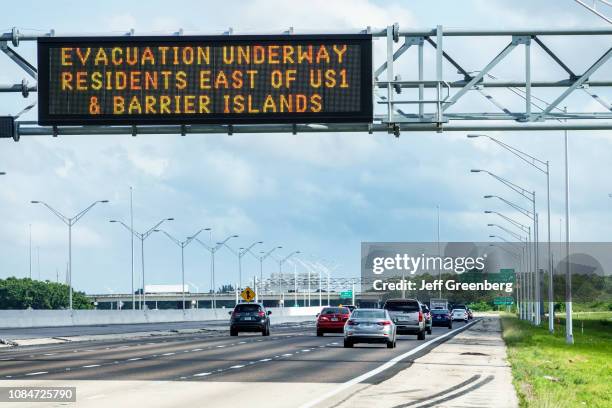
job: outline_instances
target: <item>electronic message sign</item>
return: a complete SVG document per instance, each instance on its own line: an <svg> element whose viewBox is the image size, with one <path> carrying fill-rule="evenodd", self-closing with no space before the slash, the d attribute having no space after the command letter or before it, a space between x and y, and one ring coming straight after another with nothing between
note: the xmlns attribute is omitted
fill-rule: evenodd
<svg viewBox="0 0 612 408"><path fill-rule="evenodd" d="M373 113L372 102L372 36L364 34L349 35L186 36L162 37L40 37L38 42L39 125L185 124L323 123L330 122L371 122Z"/></svg>

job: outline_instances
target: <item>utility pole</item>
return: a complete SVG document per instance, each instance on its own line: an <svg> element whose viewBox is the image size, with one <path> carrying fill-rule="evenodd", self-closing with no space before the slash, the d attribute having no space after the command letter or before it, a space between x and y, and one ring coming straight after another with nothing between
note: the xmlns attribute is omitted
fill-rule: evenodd
<svg viewBox="0 0 612 408"><path fill-rule="evenodd" d="M573 333L572 308L571 268L570 257L570 213L569 202L570 198L569 191L569 163L568 140L568 133L566 129L564 132L564 145L565 167L565 238L566 276L566 344L574 344Z"/></svg>
<svg viewBox="0 0 612 408"><path fill-rule="evenodd" d="M131 282L132 304L132 310L135 310L135 306L136 302L134 286L134 271L135 273L134 266L134 234L130 234L131 242ZM133 232L133 219L134 221L133 214L133 189L130 185L130 228Z"/></svg>

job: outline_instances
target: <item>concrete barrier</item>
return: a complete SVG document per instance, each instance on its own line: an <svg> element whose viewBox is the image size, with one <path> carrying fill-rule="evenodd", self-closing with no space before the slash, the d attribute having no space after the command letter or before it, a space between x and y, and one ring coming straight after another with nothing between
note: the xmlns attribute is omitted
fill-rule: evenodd
<svg viewBox="0 0 612 408"><path fill-rule="evenodd" d="M198 309L176 310L72 310L0 310L0 328L18 328L101 325L155 323L224 320L228 320L231 309ZM306 321L312 319L320 311L321 307L287 307L285 308L266 308L272 312L271 317L272 324L277 324L291 322Z"/></svg>

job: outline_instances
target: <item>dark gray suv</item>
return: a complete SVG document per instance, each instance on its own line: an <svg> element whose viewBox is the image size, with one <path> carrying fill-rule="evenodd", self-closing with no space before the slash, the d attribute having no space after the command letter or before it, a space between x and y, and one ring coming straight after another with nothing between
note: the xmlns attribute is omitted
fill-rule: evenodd
<svg viewBox="0 0 612 408"><path fill-rule="evenodd" d="M258 303L240 303L235 306L233 311L228 313L231 315L230 322L230 336L237 336L239 332L261 332L263 336L270 336L270 321L269 316L272 311L266 311L263 305Z"/></svg>

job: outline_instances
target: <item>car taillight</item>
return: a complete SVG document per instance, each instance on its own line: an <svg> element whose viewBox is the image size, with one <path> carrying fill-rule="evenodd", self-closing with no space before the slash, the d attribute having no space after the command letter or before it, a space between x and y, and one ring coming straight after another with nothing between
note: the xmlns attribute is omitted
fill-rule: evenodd
<svg viewBox="0 0 612 408"><path fill-rule="evenodd" d="M381 322L377 322L378 325L387 326L387 325L391 325L391 321L387 320Z"/></svg>
<svg viewBox="0 0 612 408"><path fill-rule="evenodd" d="M420 310L419 312L419 322L422 322L423 320L423 314Z"/></svg>
<svg viewBox="0 0 612 408"><path fill-rule="evenodd" d="M344 315L342 316L342 320L344 321L348 320L349 316L347 313L346 315Z"/></svg>
<svg viewBox="0 0 612 408"><path fill-rule="evenodd" d="M324 316L320 316L319 319L321 321L328 321L329 319L328 317Z"/></svg>
<svg viewBox="0 0 612 408"><path fill-rule="evenodd" d="M261 317L265 317L265 312L263 311L259 311L258 316Z"/></svg>
<svg viewBox="0 0 612 408"><path fill-rule="evenodd" d="M359 324L358 323L352 320L348 320L347 323L347 325L351 326L355 326Z"/></svg>

